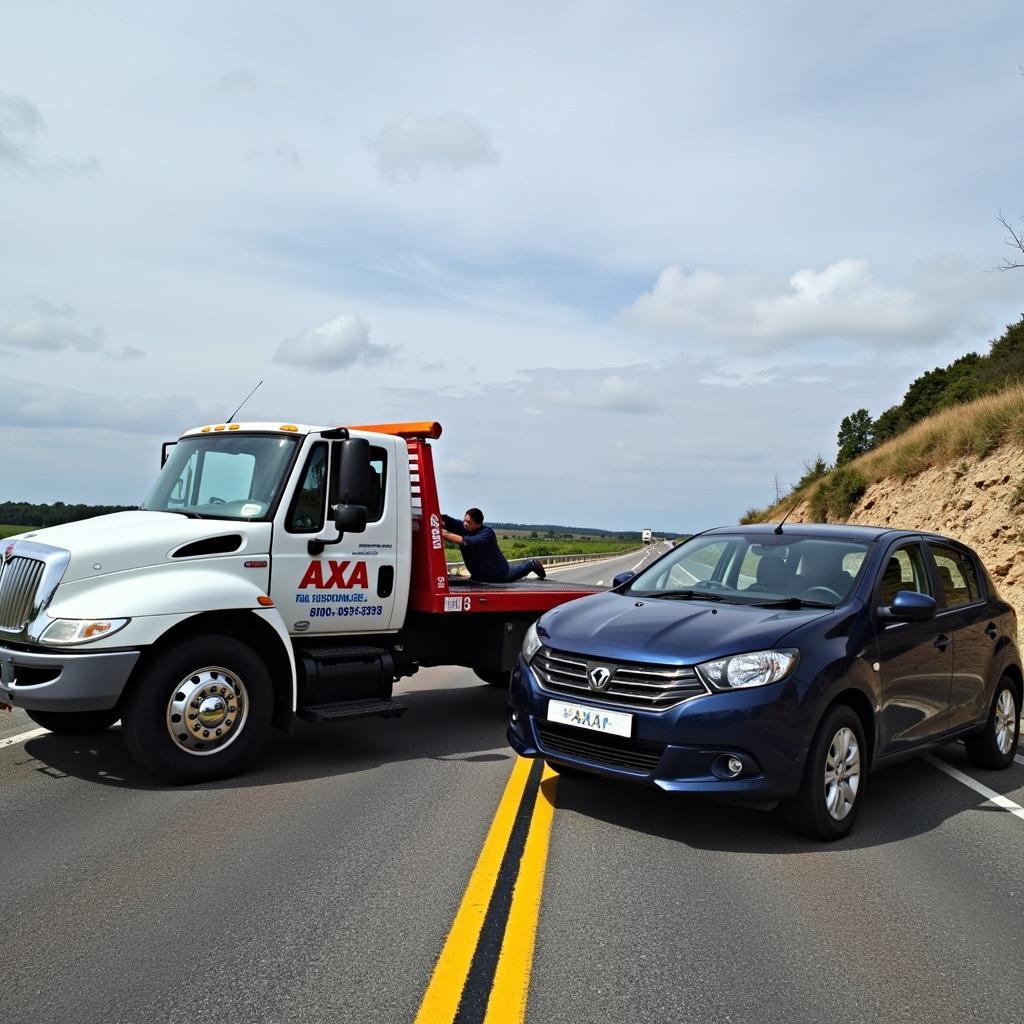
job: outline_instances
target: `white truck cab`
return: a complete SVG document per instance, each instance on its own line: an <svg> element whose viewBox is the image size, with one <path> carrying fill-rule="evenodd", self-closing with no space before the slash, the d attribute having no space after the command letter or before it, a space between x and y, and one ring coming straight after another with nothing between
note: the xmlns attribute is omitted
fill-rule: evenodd
<svg viewBox="0 0 1024 1024"><path fill-rule="evenodd" d="M140 509L20 534L0 546L0 702L23 707L34 720L57 733L103 730L120 718L127 748L148 770L171 782L193 782L234 773L254 754L272 723L288 729L296 715L317 722L402 713L407 707L391 697L394 680L429 664L466 664L491 682L504 681L526 628L540 613L591 588L536 583L454 593L434 524L439 516L429 440L441 436L439 424L386 424L368 429L268 423L227 423L191 429L166 448L163 468Z"/></svg>

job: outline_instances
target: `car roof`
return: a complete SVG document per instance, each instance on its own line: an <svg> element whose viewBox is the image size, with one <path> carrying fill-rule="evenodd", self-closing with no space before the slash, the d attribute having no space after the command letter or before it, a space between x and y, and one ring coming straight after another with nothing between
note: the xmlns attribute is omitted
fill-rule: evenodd
<svg viewBox="0 0 1024 1024"><path fill-rule="evenodd" d="M783 524L782 536L811 537L868 542L876 542L883 538L894 539L901 537L916 537L950 542L950 539L928 531L905 530L882 527L845 524L804 523ZM738 533L761 534L773 534L778 525L770 522L746 525L717 527L704 532L706 534L734 534Z"/></svg>

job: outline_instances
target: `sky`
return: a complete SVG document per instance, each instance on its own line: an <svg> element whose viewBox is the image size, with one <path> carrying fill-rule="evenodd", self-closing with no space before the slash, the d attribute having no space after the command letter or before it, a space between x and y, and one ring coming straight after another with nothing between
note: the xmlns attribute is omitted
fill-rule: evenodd
<svg viewBox="0 0 1024 1024"><path fill-rule="evenodd" d="M990 342L1024 313L1024 271L999 272L1007 236L997 217L1024 218L1024 6L1013 2L811 2L479 4L181 3L169 7L128 3L7 5L0 45L0 500L138 504L159 467L160 443L194 426L223 420L261 379L241 419L336 424L432 419L445 427L434 453L447 512L479 505L492 520L686 532L731 522L791 485L818 453L832 460L839 420L862 405L876 415L899 400L914 376Z"/></svg>

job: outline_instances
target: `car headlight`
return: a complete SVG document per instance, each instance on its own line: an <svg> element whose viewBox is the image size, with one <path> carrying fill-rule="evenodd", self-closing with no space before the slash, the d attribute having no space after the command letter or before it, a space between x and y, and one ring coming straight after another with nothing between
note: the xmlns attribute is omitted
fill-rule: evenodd
<svg viewBox="0 0 1024 1024"><path fill-rule="evenodd" d="M697 670L703 680L720 689L736 689L767 685L784 679L794 668L799 658L799 651L792 649L758 651L718 659L698 665Z"/></svg>
<svg viewBox="0 0 1024 1024"><path fill-rule="evenodd" d="M107 637L120 630L130 622L129 618L88 620L56 619L45 629L40 638L40 642L48 644L61 645L81 644Z"/></svg>
<svg viewBox="0 0 1024 1024"><path fill-rule="evenodd" d="M528 665L541 647L542 643L537 632L536 623L532 623L529 627L523 641L522 650L522 655Z"/></svg>

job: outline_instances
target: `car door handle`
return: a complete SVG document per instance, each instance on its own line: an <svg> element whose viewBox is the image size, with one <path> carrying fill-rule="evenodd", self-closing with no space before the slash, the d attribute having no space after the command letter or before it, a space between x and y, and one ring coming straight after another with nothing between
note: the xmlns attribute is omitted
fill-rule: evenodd
<svg viewBox="0 0 1024 1024"><path fill-rule="evenodd" d="M998 637L998 628L994 623L990 622L984 631L987 636L994 640Z"/></svg>
<svg viewBox="0 0 1024 1024"><path fill-rule="evenodd" d="M939 634L933 641L934 646L943 652L944 652L950 641L950 637L945 634Z"/></svg>

